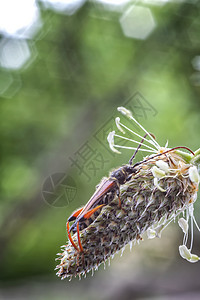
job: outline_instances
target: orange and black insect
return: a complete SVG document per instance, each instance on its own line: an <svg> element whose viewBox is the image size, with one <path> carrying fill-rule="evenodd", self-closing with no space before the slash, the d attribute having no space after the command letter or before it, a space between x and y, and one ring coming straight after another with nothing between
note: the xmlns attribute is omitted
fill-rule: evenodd
<svg viewBox="0 0 200 300"><path fill-rule="evenodd" d="M132 162L135 156L144 140L147 134L138 146L135 152L129 161L129 164L123 166L113 171L110 175L110 177L104 179L97 188L95 192L85 206L81 208L76 211L68 218L67 225L67 231L69 239L74 248L79 252L84 252L81 242L80 235L80 230L82 230L90 225L98 215L103 206L111 202L115 197L117 195L119 199L119 205L121 208L120 191L120 185L124 184L129 181L132 177L137 171L136 167L150 160L174 150L178 149L183 148L189 151L194 155L192 151L186 147L182 146L172 148L155 155L151 156L144 160L136 163L132 166ZM71 236L70 231L77 232L78 247L74 242ZM69 223L74 220L74 222L70 228Z"/></svg>
<svg viewBox="0 0 200 300"><path fill-rule="evenodd" d="M74 212L69 218L67 222L67 228L69 240L70 240L75 249L82 252L83 250L80 239L79 232L81 225L86 227L93 221L92 217L96 217L96 213L98 215L101 208L109 203L114 199L115 195L117 195L119 199L119 205L121 208L121 202L119 193L120 189L120 185L126 183L137 170L134 166L129 165L125 165L112 172L110 177L104 179L98 187L93 195L84 207ZM74 242L72 238L70 232L76 227L78 238L78 242L80 251ZM74 221L75 221L69 229L69 222Z"/></svg>

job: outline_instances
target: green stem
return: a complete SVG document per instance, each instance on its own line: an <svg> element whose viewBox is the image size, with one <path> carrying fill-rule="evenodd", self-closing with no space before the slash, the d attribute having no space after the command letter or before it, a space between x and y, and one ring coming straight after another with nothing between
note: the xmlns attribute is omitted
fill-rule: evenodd
<svg viewBox="0 0 200 300"><path fill-rule="evenodd" d="M192 154L178 150L176 151L177 153L178 154L188 163L195 165L198 167L200 164L200 148L198 149L194 152L195 155L193 156Z"/></svg>
<svg viewBox="0 0 200 300"><path fill-rule="evenodd" d="M191 163L191 160L195 157L191 154L180 150L176 150L176 153L182 157L187 163Z"/></svg>
<svg viewBox="0 0 200 300"><path fill-rule="evenodd" d="M195 154L195 155L192 160L191 163L197 166L197 168L200 164L200 148L198 149L194 152Z"/></svg>
<svg viewBox="0 0 200 300"><path fill-rule="evenodd" d="M200 154L200 148L198 149L193 153L195 153L195 157Z"/></svg>

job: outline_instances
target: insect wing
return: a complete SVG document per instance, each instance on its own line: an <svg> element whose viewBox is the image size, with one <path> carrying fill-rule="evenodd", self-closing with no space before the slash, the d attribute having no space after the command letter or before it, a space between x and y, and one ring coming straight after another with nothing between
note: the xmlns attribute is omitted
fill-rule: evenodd
<svg viewBox="0 0 200 300"><path fill-rule="evenodd" d="M68 218L68 222L74 221L76 218L77 220L77 218L80 214L84 207L81 207L81 208L72 213L72 215Z"/></svg>
<svg viewBox="0 0 200 300"><path fill-rule="evenodd" d="M99 186L95 192L85 206L82 210L80 214L77 216L76 220L72 226L70 227L70 231L77 223L90 209L98 204L98 202L102 196L106 194L110 189L116 185L116 182L113 180L109 179L105 179Z"/></svg>

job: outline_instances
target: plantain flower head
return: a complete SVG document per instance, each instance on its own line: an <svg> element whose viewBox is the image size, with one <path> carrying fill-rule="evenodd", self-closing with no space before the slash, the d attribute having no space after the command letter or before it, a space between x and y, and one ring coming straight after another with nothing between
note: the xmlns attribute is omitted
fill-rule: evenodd
<svg viewBox="0 0 200 300"><path fill-rule="evenodd" d="M120 153L116 148L127 149L149 153L141 162L134 165L135 171L131 176L128 181L119 186L120 198L121 203L119 206L119 198L117 193L106 193L101 197L107 197L108 201L101 208L93 219L85 228L81 228L79 237L84 251L77 251L69 241L62 248L62 252L58 254L60 262L57 266L58 271L57 274L61 279L79 276L80 278L88 273L98 269L99 265L108 261L119 251L123 249L127 244L143 240L144 234L150 239L157 237L161 237L161 232L173 221L177 219L179 225L183 232L183 242L178 249L181 257L192 263L199 261L200 258L196 255L191 253L193 242L193 222L199 231L200 230L194 216L194 202L196 201L199 182L198 165L200 161L200 150L189 153L160 146L154 139L151 134L134 119L131 112L123 107L119 107L118 111L125 115L142 129L145 136L140 135L120 122L119 117L116 121L117 128L123 133L128 131L133 134L134 139L130 139L124 135L120 136L113 131L108 135L108 142L112 151ZM114 142L114 136L126 141L128 145L116 145ZM79 243L76 231L72 237L75 244ZM141 138L143 142L141 146Z"/></svg>

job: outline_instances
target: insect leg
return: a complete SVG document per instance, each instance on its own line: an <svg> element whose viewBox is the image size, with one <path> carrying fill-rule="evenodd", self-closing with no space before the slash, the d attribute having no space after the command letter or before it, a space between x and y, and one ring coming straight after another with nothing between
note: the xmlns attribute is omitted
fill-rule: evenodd
<svg viewBox="0 0 200 300"><path fill-rule="evenodd" d="M80 214L84 207L81 208L77 210L68 218L68 222L74 221Z"/></svg>
<svg viewBox="0 0 200 300"><path fill-rule="evenodd" d="M67 229L68 237L71 243L75 249L79 252L79 250L75 243L74 242L71 236L69 228L69 220L67 223Z"/></svg>
<svg viewBox="0 0 200 300"><path fill-rule="evenodd" d="M71 243L76 250L79 251L78 247L77 247L72 238L70 232L71 231L69 227L69 222L70 222L76 219L79 215L83 209L83 207L81 208L76 211L68 218L67 225L67 231L68 237Z"/></svg>
<svg viewBox="0 0 200 300"><path fill-rule="evenodd" d="M79 220L77 223L77 234L78 242L80 250L80 252L83 252L83 249L80 238L79 224Z"/></svg>
<svg viewBox="0 0 200 300"><path fill-rule="evenodd" d="M82 246L80 236L79 221L81 221L85 219L89 219L92 214L96 211L103 206L105 205L103 204L102 204L90 210L86 213L78 220L76 226L77 224L77 235L78 243L80 250L78 248L74 242L71 236L70 231L69 224L69 220L67 223L67 227L68 235L69 239L73 246L78 252L82 252L84 251ZM80 213L82 210L83 209L80 209Z"/></svg>
<svg viewBox="0 0 200 300"><path fill-rule="evenodd" d="M82 218L85 219L89 219L92 214L100 208L106 204L102 204L100 205L99 205L96 207L90 210L86 213L85 213L81 219L79 220L82 220Z"/></svg>

